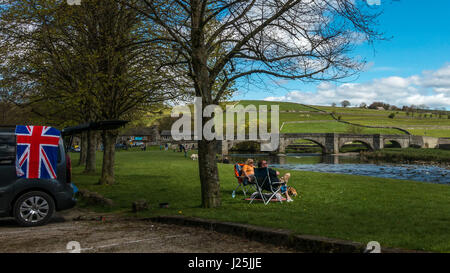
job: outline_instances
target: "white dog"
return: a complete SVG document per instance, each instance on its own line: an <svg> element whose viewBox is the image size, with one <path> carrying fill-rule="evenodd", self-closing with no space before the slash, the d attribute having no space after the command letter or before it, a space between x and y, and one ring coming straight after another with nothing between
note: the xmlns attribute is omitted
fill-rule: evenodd
<svg viewBox="0 0 450 273"><path fill-rule="evenodd" d="M198 160L198 154L192 154L190 158L193 160Z"/></svg>

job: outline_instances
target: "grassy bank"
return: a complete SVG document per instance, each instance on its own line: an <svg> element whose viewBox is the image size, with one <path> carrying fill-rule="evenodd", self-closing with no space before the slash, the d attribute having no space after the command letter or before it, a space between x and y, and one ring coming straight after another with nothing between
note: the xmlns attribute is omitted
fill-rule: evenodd
<svg viewBox="0 0 450 273"><path fill-rule="evenodd" d="M446 150L434 149L421 149L409 148L405 149L397 148L393 148L389 149L385 149L377 151L363 153L369 159L378 159L391 162L397 162L420 161L427 161L441 163L450 163L450 151Z"/></svg>
<svg viewBox="0 0 450 273"><path fill-rule="evenodd" d="M122 151L117 153L116 164L117 185L111 186L102 186L96 185L100 173L92 175L81 175L82 168L74 167L74 182L80 188L95 191L114 201L111 211L130 213L132 201L145 198L152 206L148 212L138 214L142 217L178 214L278 228L289 229L301 234L310 234L357 241L364 243L375 240L384 246L444 252L450 252L450 186L397 180L333 174L291 171L292 175L291 183L302 195L291 203L275 203L265 206L261 203L249 204L239 194L234 200L230 194L236 186L232 165L219 164L223 207L212 209L200 209L200 186L197 161L186 159L182 153L149 150L145 152L139 151ZM170 209L159 209L158 204L162 202L170 202ZM98 154L97 169L100 170L101 156ZM77 154L72 154L73 161L77 162Z"/></svg>

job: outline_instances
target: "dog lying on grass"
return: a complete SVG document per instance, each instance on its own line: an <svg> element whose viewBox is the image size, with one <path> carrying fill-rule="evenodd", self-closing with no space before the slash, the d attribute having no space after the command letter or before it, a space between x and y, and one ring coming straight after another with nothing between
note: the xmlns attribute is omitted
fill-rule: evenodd
<svg viewBox="0 0 450 273"><path fill-rule="evenodd" d="M291 197L292 196L296 197L298 194L295 188L294 188L290 186L288 186L288 193Z"/></svg>

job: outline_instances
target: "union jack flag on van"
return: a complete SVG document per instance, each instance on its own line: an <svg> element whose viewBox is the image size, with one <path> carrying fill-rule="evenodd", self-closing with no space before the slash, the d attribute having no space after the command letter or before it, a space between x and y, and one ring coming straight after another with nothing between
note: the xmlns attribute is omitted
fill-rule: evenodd
<svg viewBox="0 0 450 273"><path fill-rule="evenodd" d="M17 141L16 164L17 176L30 179L56 179L57 174L58 147L61 134L59 130L48 126L26 126L18 125L15 132Z"/></svg>

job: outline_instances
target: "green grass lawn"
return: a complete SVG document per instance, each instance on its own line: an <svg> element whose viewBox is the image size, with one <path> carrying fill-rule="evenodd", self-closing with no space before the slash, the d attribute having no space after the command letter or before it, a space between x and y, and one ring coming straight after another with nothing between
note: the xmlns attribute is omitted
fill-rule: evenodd
<svg viewBox="0 0 450 273"><path fill-rule="evenodd" d="M198 162L184 158L183 153L150 149L146 152L138 151L121 151L116 153L116 171L117 185L105 186L96 185L101 167L101 155L98 154L97 163L98 173L94 175L81 175L82 167L74 167L74 182L79 188L95 191L114 201L115 205L109 210L130 214L132 202L139 199L147 199L151 205L151 209L145 213L140 213L138 217L151 217L161 215L181 215L237 222L276 228L289 229L299 234L310 234L350 240L366 243L374 240L380 242L382 246L443 252L450 252L450 186L398 180L345 175L292 171L291 185L299 191L301 196L291 203L273 203L266 206L260 203L248 204L239 194L234 200L230 194L236 186L232 165L219 164L222 199L222 207L213 209L200 209L200 185L198 173ZM170 202L170 209L160 209L157 205L162 202ZM72 154L72 159L75 164L78 158L78 154Z"/></svg>

